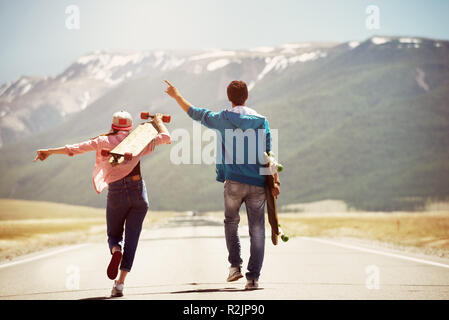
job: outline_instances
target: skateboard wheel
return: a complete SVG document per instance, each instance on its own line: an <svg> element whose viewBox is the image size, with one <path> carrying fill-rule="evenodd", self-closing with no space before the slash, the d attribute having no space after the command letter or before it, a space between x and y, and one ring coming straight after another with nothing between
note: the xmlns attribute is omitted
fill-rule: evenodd
<svg viewBox="0 0 449 320"><path fill-rule="evenodd" d="M283 242L287 242L289 239L290 238L286 235L283 235L282 234L281 239Z"/></svg>
<svg viewBox="0 0 449 320"><path fill-rule="evenodd" d="M141 119L147 120L146 119L150 118L150 116L149 112L141 112Z"/></svg>
<svg viewBox="0 0 449 320"><path fill-rule="evenodd" d="M169 115L163 115L162 117L162 121L168 123L171 121L171 116Z"/></svg>
<svg viewBox="0 0 449 320"><path fill-rule="evenodd" d="M101 155L105 157L107 157L110 153L110 149L104 148L101 150Z"/></svg>
<svg viewBox="0 0 449 320"><path fill-rule="evenodd" d="M277 170L278 172L282 172L283 170L283 165L279 164L278 163Z"/></svg>
<svg viewBox="0 0 449 320"><path fill-rule="evenodd" d="M132 160L133 156L132 153L127 152L127 153L124 154L124 158L127 162L128 161Z"/></svg>

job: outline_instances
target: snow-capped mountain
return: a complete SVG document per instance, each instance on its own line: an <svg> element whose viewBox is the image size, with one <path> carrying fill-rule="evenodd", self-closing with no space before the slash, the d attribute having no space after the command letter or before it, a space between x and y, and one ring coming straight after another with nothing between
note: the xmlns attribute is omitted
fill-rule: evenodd
<svg viewBox="0 0 449 320"><path fill-rule="evenodd" d="M123 52L97 51L81 57L63 72L55 77L33 78L24 76L12 83L6 83L0 86L0 146L13 142L30 134L53 128L65 120L66 116L83 110L111 89L130 80L156 73L162 73L174 70L185 73L192 73L198 75L230 67L234 64L244 64L246 70L245 79L249 85L250 90L269 73L275 71L281 71L294 64L306 62L324 58L328 55L328 50L336 44L328 43L293 43L277 47L259 47L246 50L232 50L210 49L191 51L163 51L159 50L147 52Z"/></svg>
<svg viewBox="0 0 449 320"><path fill-rule="evenodd" d="M424 55L430 50L440 50L448 47L448 42L421 38L405 37L387 37L375 36L363 42L353 41L342 43L291 43L276 47L264 46L241 50L208 49L184 51L115 52L109 51L97 51L81 57L60 74L55 77L35 78L24 76L12 83L6 83L0 86L0 146L6 145L28 135L53 128L66 120L67 116L83 110L112 89L133 80L151 75L162 75L168 72L179 72L183 74L193 74L200 77L225 69L234 70L237 64L242 71L238 76L247 82L251 91L270 74L279 74L298 64L306 64L313 61L327 61L335 55L344 52L351 52L341 64L364 63L368 60L400 58L412 54L409 50L418 50ZM426 88L423 70L417 70L420 86ZM223 93L217 93L217 99L223 99Z"/></svg>
<svg viewBox="0 0 449 320"><path fill-rule="evenodd" d="M289 171L282 178L284 189L280 205L329 199L343 200L354 208L383 211L420 209L428 199L447 199L449 195L449 107L449 41L409 37L376 36L361 42L355 41L336 44L298 43L275 47L260 47L243 50L208 49L195 51L95 52L81 57L55 78L41 79L25 77L13 83L1 87L1 135L5 143L0 154L0 174L7 183L0 185L0 196L5 197L104 206L104 199L87 188L91 183L92 154L79 157L74 161L57 157L38 166L31 161L34 157L33 150L82 141L108 130L112 113L123 108L137 118L141 111L166 112L173 116L168 130L173 133L173 145L180 143L176 136L177 128L195 135L191 120L164 92L164 78L174 83L191 103L218 111L230 107L226 95L226 86L231 80L241 79L247 82L251 89L248 105L267 118L272 129L278 129L278 158ZM141 163L153 195L152 208L168 210L219 210L222 202L221 185L211 183L214 175L212 166L175 164L170 160L173 148L166 146ZM26 139L18 141L23 133L37 132Z"/></svg>

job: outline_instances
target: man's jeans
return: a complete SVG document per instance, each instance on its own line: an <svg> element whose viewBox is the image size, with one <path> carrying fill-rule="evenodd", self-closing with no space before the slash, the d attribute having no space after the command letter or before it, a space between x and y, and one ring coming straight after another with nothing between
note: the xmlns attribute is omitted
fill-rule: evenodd
<svg viewBox="0 0 449 320"><path fill-rule="evenodd" d="M242 263L240 241L238 233L238 226L240 219L239 210L243 202L245 202L248 219L250 242L250 256L246 276L247 280L258 280L262 266L264 257L265 235L265 219L264 215L265 203L265 189L261 187L250 185L229 180L225 180L224 189L225 217L224 221L226 242L229 254L228 259L232 267L239 267Z"/></svg>
<svg viewBox="0 0 449 320"><path fill-rule="evenodd" d="M133 181L128 177L109 184L108 188L107 205L106 211L107 227L108 243L111 250L115 246L122 248L123 233L125 230L125 238L122 261L119 270L130 271L132 266L143 222L149 206L146 187L144 180Z"/></svg>

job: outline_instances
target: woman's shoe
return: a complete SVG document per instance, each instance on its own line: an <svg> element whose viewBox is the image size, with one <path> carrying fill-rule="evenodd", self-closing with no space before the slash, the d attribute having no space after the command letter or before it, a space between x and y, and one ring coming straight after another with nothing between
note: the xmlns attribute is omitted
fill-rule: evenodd
<svg viewBox="0 0 449 320"><path fill-rule="evenodd" d="M114 284L111 293L111 297L122 297L123 295L124 284L118 284L117 281L114 281Z"/></svg>
<svg viewBox="0 0 449 320"><path fill-rule="evenodd" d="M118 274L118 270L122 257L122 252L120 251L115 251L112 255L111 260L107 269L107 275L111 280L115 280Z"/></svg>

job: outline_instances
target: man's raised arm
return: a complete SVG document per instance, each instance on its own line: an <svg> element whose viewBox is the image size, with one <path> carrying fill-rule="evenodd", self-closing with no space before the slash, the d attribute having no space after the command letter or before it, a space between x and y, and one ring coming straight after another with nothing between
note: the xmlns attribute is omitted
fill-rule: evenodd
<svg viewBox="0 0 449 320"><path fill-rule="evenodd" d="M191 105L188 101L183 98L179 92L169 81L165 80L164 79L165 82L168 86L165 92L171 97L176 100L176 101L182 109L187 113Z"/></svg>
<svg viewBox="0 0 449 320"><path fill-rule="evenodd" d="M165 92L171 97L176 100L179 105L187 114L191 118L196 121L200 121L204 125L209 128L214 129L226 128L228 123L224 120L221 112L213 112L208 109L195 107L190 103L182 97L178 90L169 82L166 79L165 82L168 86Z"/></svg>

